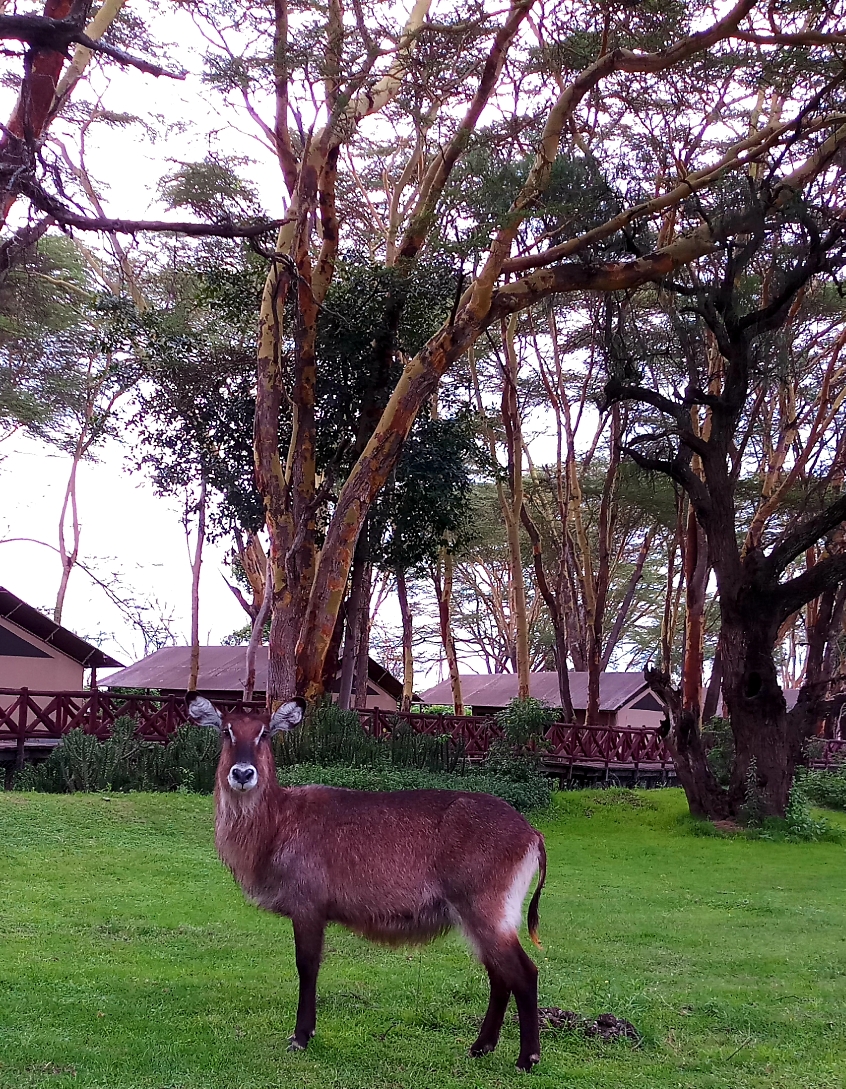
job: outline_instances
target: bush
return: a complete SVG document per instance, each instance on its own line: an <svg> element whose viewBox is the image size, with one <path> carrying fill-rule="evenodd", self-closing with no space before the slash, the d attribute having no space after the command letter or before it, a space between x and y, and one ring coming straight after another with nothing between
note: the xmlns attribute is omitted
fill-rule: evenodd
<svg viewBox="0 0 846 1089"><path fill-rule="evenodd" d="M324 702L315 708L302 728L277 736L273 744L278 767L289 767L305 763L323 766L378 767L385 765L423 769L435 772L459 773L464 770L466 761L462 744L446 733L435 736L417 733L405 722L396 723L388 739L376 739L367 734L356 711L340 710L335 704Z"/></svg>
<svg viewBox="0 0 846 1089"><path fill-rule="evenodd" d="M492 793L524 811L549 805L550 781L540 773L536 755L516 755L508 743L494 745L483 764L473 768L467 761L462 744L447 734L434 736L415 733L409 725L399 722L388 739L375 739L365 732L356 711L343 711L326 702L314 710L303 728L275 736L273 744L281 782L295 785L316 782L371 790L418 789L455 789ZM101 741L79 729L70 731L42 765L29 765L16 777L15 789L53 792L127 791L131 790L212 792L220 750L220 738L216 731L186 724L177 729L166 746L137 738L135 721L126 717L115 722L111 738Z"/></svg>
<svg viewBox="0 0 846 1089"><path fill-rule="evenodd" d="M438 773L414 768L402 768L387 766L368 768L302 764L280 770L277 777L284 787L316 784L368 791L391 790L440 789L488 793L503 799L520 811L525 812L549 806L551 791L549 782L539 775L534 781L520 782L501 776L472 771L465 774Z"/></svg>
<svg viewBox="0 0 846 1089"><path fill-rule="evenodd" d="M532 697L522 699L517 698L495 716L497 723L503 731L507 742L516 748L523 748L534 741L539 741L555 720L555 711L543 702Z"/></svg>
<svg viewBox="0 0 846 1089"><path fill-rule="evenodd" d="M800 769L797 778L804 796L812 803L822 807L835 809L846 810L846 763L841 762L826 770L812 770Z"/></svg>
<svg viewBox="0 0 846 1089"><path fill-rule="evenodd" d="M383 761L385 755L381 743L366 733L356 712L339 708L328 700L316 706L299 729L275 735L274 752L278 766L285 767L306 763L335 766L363 767Z"/></svg>
<svg viewBox="0 0 846 1089"><path fill-rule="evenodd" d="M128 717L122 717L114 723L111 737L102 741L80 729L71 730L42 764L28 765L15 778L15 789L55 793L66 792L89 792L107 790L119 792L134 790L163 791L181 789L200 794L212 791L220 748L220 740L216 731L186 724L176 730L167 745L142 740L136 736L136 722Z"/></svg>

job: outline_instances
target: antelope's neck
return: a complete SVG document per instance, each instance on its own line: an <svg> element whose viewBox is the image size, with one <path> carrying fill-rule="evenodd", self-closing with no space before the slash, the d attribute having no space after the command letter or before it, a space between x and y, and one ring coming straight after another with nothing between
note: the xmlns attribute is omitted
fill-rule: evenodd
<svg viewBox="0 0 846 1089"><path fill-rule="evenodd" d="M264 881L270 859L277 848L281 830L284 824L284 792L275 782L264 789L260 787L241 796L234 795L230 789L218 782L215 788L215 840L218 854L248 896L254 897Z"/></svg>

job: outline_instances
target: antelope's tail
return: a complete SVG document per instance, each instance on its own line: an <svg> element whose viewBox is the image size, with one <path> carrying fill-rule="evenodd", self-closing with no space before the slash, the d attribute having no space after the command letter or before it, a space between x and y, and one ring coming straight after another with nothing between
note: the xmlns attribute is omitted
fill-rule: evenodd
<svg viewBox="0 0 846 1089"><path fill-rule="evenodd" d="M527 922L529 934L532 941L538 948L542 948L538 935L539 914L538 909L541 893L545 883L547 866L545 846L543 836L538 833L538 857L539 865L537 886L529 905Z"/></svg>

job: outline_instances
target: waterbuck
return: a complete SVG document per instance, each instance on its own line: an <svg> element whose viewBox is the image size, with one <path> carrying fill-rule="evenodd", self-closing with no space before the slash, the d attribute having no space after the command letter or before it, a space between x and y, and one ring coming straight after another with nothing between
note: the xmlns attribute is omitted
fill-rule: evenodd
<svg viewBox="0 0 846 1089"><path fill-rule="evenodd" d="M518 939L524 899L536 871L540 877L528 911L528 931L537 945L538 904L546 873L544 838L505 801L485 794L434 790L387 792L362 792L318 785L284 789L278 784L270 739L276 731L291 729L302 721L305 702L296 698L273 713L220 713L206 698L189 693L191 720L220 730L223 744L215 784L215 836L218 853L253 904L292 919L300 997L290 1050L304 1050L315 1031L317 978L327 923L338 923L369 939L390 944L423 943L455 926L463 933L490 976L490 1003L470 1055L480 1056L495 1049L511 993L516 999L520 1029L519 1070L529 1071L539 1060L537 969Z"/></svg>

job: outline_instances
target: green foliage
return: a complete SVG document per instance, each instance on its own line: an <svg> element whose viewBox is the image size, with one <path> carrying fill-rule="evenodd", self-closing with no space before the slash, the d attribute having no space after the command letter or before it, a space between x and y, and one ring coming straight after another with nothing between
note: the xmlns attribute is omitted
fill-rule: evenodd
<svg viewBox="0 0 846 1089"><path fill-rule="evenodd" d="M735 743L729 718L715 716L706 723L703 730L703 739L707 752L706 756L710 769L722 787L729 787L735 755Z"/></svg>
<svg viewBox="0 0 846 1089"><path fill-rule="evenodd" d="M487 793L502 798L519 811L526 812L545 808L550 804L551 790L548 780L540 776L524 781L516 780L503 775L489 774L486 770L472 771L465 774L433 771L416 767L399 767L387 765L367 768L362 767L326 766L315 764L300 764L279 770L279 779L283 786L306 785L316 783L332 786L371 791L392 790L438 789Z"/></svg>
<svg viewBox="0 0 846 1089"><path fill-rule="evenodd" d="M462 745L446 733L436 736L417 733L405 723L398 723L385 740L372 737L366 733L356 712L339 709L336 704L326 701L315 708L303 728L275 736L274 747L278 766L282 768L303 764L375 769L406 768L438 773L462 774L467 766Z"/></svg>
<svg viewBox="0 0 846 1089"><path fill-rule="evenodd" d="M754 829L762 824L765 807L765 800L758 777L757 760L752 756L747 769L744 784L744 802L741 808L740 814L743 824Z"/></svg>
<svg viewBox="0 0 846 1089"><path fill-rule="evenodd" d="M475 437L466 417L431 419L423 416L406 442L394 476L378 499L372 518L374 529L371 553L376 561L393 570L401 568L410 573L434 561L446 537L454 551L461 549L473 533L471 510L472 464L477 454Z"/></svg>
<svg viewBox="0 0 846 1089"><path fill-rule="evenodd" d="M200 219L214 221L236 218L241 220L261 216L262 210L254 188L244 181L237 172L236 168L251 165L251 161L243 158L209 154L204 161L181 164L177 170L160 182L160 194L170 208L188 208Z"/></svg>
<svg viewBox="0 0 846 1089"><path fill-rule="evenodd" d="M495 716L497 724L503 729L506 739L510 745L520 748L524 747L532 741L539 741L555 720L556 712L543 702L532 697L521 699L517 698Z"/></svg>
<svg viewBox="0 0 846 1089"><path fill-rule="evenodd" d="M745 831L748 838L797 843L826 842L841 843L844 837L844 830L837 827L824 817L814 815L811 810L809 797L802 777L798 776L792 785L784 819L771 817L765 818Z"/></svg>
<svg viewBox="0 0 846 1089"><path fill-rule="evenodd" d="M830 768L823 770L800 769L797 776L803 796L810 802L826 808L846 810L846 761L841 761Z"/></svg>
<svg viewBox="0 0 846 1089"><path fill-rule="evenodd" d="M275 735L273 743L277 765L283 768L305 763L354 767L365 767L383 762L384 758L380 742L366 733L356 712L352 710L343 710L327 699L313 710L301 728Z"/></svg>
<svg viewBox="0 0 846 1089"><path fill-rule="evenodd" d="M181 790L199 793L211 793L220 750L219 736L216 731L185 724L176 730L167 745L145 741L136 737L136 721L126 716L115 721L110 738L102 741L80 729L70 730L43 763L27 765L15 778L15 790L51 793L148 790L155 791Z"/></svg>
<svg viewBox="0 0 846 1089"><path fill-rule="evenodd" d="M447 734L433 736L415 733L406 723L400 723L384 741L368 736L357 714L326 701L314 710L303 728L277 735L272 743L281 781L293 784L318 781L336 785L362 785L361 789L410 789L418 787L484 791L503 797L521 811L549 804L551 785L531 760L494 751L480 767L468 764L462 745ZM69 732L44 763L26 766L14 782L17 790L53 793L142 790L211 793L221 746L217 731L186 724L175 731L167 746L135 737L135 721L125 716L115 722L111 737L102 741L78 729ZM308 779L315 768L338 779Z"/></svg>
<svg viewBox="0 0 846 1089"><path fill-rule="evenodd" d="M97 294L90 289L77 249L69 239L48 237L20 258L0 281L0 428L23 426L32 433L55 441L69 415L80 407L83 382L79 365L80 355L91 336L90 322Z"/></svg>

